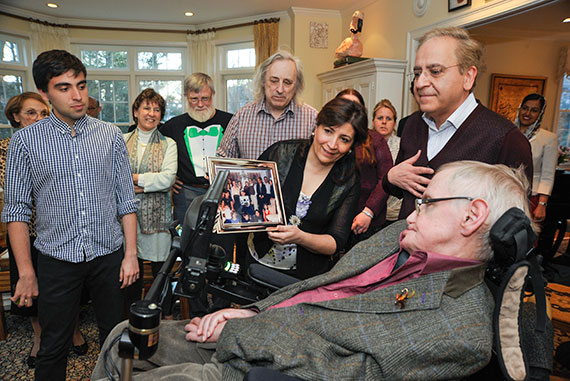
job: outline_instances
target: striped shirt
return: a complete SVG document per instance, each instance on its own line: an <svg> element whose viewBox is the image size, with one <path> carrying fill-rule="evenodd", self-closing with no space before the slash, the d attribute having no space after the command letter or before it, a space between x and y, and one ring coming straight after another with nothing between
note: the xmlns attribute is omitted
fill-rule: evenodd
<svg viewBox="0 0 570 381"><path fill-rule="evenodd" d="M292 101L276 120L267 108L265 101L250 103L240 109L231 119L225 132L216 154L222 157L252 159L256 159L270 146L279 141L294 139L309 139L315 127L317 112L314 108L306 104L300 105Z"/></svg>
<svg viewBox="0 0 570 381"><path fill-rule="evenodd" d="M33 194L37 212L37 236L34 246L44 254L64 261L77 263L115 252L122 244L123 236L118 218L137 211L138 204L135 198L128 153L120 130L114 125L86 116L76 121L74 127L76 134L72 137L70 127L53 114L15 133L12 138L8 151L5 187L5 204L2 214L2 222L30 221Z"/></svg>
<svg viewBox="0 0 570 381"><path fill-rule="evenodd" d="M429 128L428 132L427 157L429 161L439 153L467 118L475 109L477 106L477 102L472 92L466 99L442 125L438 129L434 121L426 116L425 113L421 116Z"/></svg>

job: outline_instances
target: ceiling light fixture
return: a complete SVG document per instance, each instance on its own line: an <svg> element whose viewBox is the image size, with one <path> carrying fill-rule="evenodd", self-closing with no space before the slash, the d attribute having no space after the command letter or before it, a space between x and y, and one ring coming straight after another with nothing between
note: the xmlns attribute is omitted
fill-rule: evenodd
<svg viewBox="0 0 570 381"><path fill-rule="evenodd" d="M185 12L184 15L190 17L194 15L194 13L192 12Z"/></svg>
<svg viewBox="0 0 570 381"><path fill-rule="evenodd" d="M569 23L570 21L570 17L568 17L564 19L563 22L564 23Z"/></svg>
<svg viewBox="0 0 570 381"><path fill-rule="evenodd" d="M57 4L53 3L46 3L47 6L51 8L58 8L59 6Z"/></svg>

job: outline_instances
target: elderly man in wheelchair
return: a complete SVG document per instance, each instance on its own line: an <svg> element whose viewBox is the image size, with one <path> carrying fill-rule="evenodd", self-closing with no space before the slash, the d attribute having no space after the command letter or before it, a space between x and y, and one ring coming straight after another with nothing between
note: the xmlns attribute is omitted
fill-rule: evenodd
<svg viewBox="0 0 570 381"><path fill-rule="evenodd" d="M160 341L155 354L145 361L134 360L134 379L242 380L252 368L261 367L284 373L278 377L312 380L337 379L341 380L452 379L464 378L482 369L490 361L493 345L494 299L484 281L485 270L493 255L490 236L491 228L502 215L513 207L521 210L521 220L529 215L527 195L528 184L522 170L514 170L505 166L463 161L444 165L436 173L421 199L416 200L416 209L406 220L391 225L353 248L327 273L283 287L265 299L238 309L226 309L186 322L163 322L160 328ZM117 360L117 349L111 346L108 338L93 374L93 379L105 378L105 355ZM514 379L528 377L515 361ZM121 322L108 337L113 338L127 325ZM505 354L507 361L520 354ZM518 293L509 301L520 299L520 284ZM517 321L516 313L511 319Z"/></svg>

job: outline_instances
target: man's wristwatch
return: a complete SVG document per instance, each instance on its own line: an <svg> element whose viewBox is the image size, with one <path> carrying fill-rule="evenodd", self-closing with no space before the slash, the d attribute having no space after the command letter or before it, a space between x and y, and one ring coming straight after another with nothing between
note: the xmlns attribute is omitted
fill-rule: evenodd
<svg viewBox="0 0 570 381"><path fill-rule="evenodd" d="M540 202L539 200L538 204L543 206L547 206L547 202Z"/></svg>
<svg viewBox="0 0 570 381"><path fill-rule="evenodd" d="M367 216L372 219L374 218L372 214L369 212L365 210L362 210L362 214L363 213Z"/></svg>

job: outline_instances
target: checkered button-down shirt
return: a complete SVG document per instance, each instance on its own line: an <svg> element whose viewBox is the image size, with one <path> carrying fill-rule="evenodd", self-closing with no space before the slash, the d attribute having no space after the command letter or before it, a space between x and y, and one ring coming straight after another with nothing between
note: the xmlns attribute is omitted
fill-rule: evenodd
<svg viewBox="0 0 570 381"><path fill-rule="evenodd" d="M122 244L123 237L118 218L137 211L138 204L135 198L128 153L120 130L115 126L87 116L76 121L74 127L76 134L72 137L70 127L53 114L15 133L12 137L8 152L5 185L5 205L2 215L3 222L21 221L26 223L30 219L33 195L37 211L37 237L35 241L36 248L45 254L60 260L77 263L115 252Z"/></svg>
<svg viewBox="0 0 570 381"><path fill-rule="evenodd" d="M300 105L292 101L276 120L267 108L265 101L251 102L240 109L232 118L225 132L217 152L218 156L249 159L256 159L270 146L275 142L293 139L308 139L315 128L317 112L314 108L308 105Z"/></svg>

